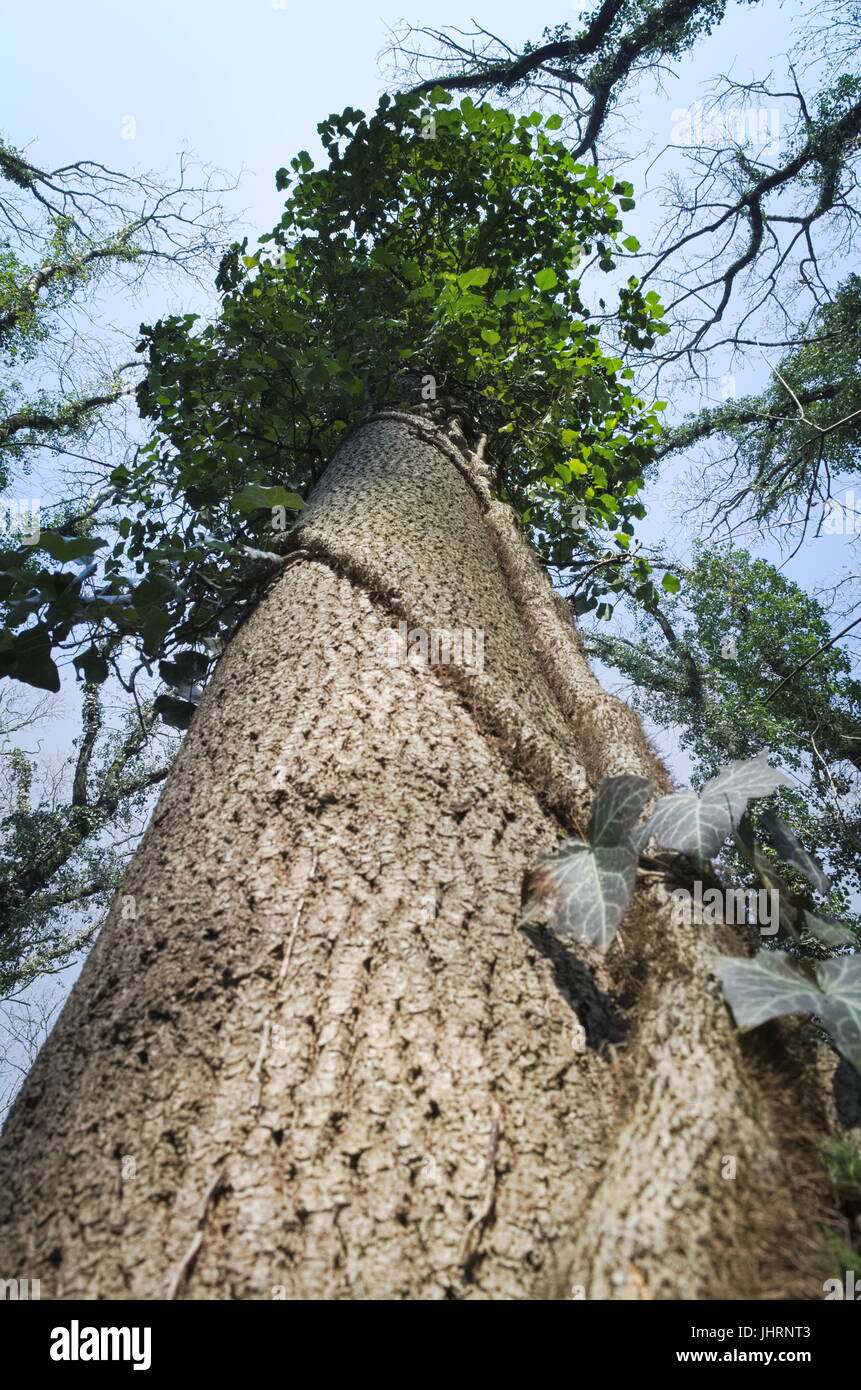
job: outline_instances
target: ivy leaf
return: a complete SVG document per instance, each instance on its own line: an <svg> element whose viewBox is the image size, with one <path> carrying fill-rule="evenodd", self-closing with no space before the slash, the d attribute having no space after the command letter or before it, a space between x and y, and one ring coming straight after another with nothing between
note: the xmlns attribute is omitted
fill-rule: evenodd
<svg viewBox="0 0 861 1390"><path fill-rule="evenodd" d="M605 951L614 938L634 888L639 852L638 822L653 788L647 779L626 775L603 780L597 790L588 828L588 843L573 839L562 845L554 855L546 857L524 880L525 921L549 919L558 930Z"/></svg>
<svg viewBox="0 0 861 1390"><path fill-rule="evenodd" d="M802 907L798 907L795 922L801 931L809 933L825 944L832 947L840 947L853 943L853 934L849 927L835 919L824 919L810 912ZM782 898L778 901L782 904ZM783 915L781 911L781 920Z"/></svg>
<svg viewBox="0 0 861 1390"><path fill-rule="evenodd" d="M43 623L8 638L0 649L0 677L8 676L35 687L56 693L60 690L59 671L51 656L52 643L49 629Z"/></svg>
<svg viewBox="0 0 861 1390"><path fill-rule="evenodd" d="M159 672L162 679L167 684L178 690L195 685L203 679L209 667L210 658L204 654L188 649L175 654L174 660L159 662Z"/></svg>
<svg viewBox="0 0 861 1390"><path fill-rule="evenodd" d="M185 678L197 681L202 680L208 669L211 659L210 655L190 649L185 649L174 653L173 663Z"/></svg>
<svg viewBox="0 0 861 1390"><path fill-rule="evenodd" d="M715 970L739 1028L746 1030L757 1026L775 1017L791 1013L816 1013L818 1009L818 989L805 968L797 959L783 952L769 951L759 953L751 959L721 956L716 961Z"/></svg>
<svg viewBox="0 0 861 1390"><path fill-rule="evenodd" d="M74 666L86 684L101 684L107 679L109 671L108 662L105 656L92 644L87 650L75 657L73 662Z"/></svg>
<svg viewBox="0 0 861 1390"><path fill-rule="evenodd" d="M106 540L98 538L78 537L68 537L52 530L42 528L37 548L46 551L53 560L61 563L92 555L100 548L107 544Z"/></svg>
<svg viewBox="0 0 861 1390"><path fill-rule="evenodd" d="M654 836L664 848L677 850L701 862L711 859L741 820L750 799L769 795L780 786L791 785L790 779L783 773L770 767L764 754L753 759L733 761L714 778L706 783L701 793L691 790L679 791L664 797L658 802L647 827L647 836Z"/></svg>
<svg viewBox="0 0 861 1390"><path fill-rule="evenodd" d="M826 996L817 1011L825 1022L839 1052L861 1073L861 955L845 955L816 964L816 975Z"/></svg>
<svg viewBox="0 0 861 1390"><path fill-rule="evenodd" d="M715 968L739 1028L747 1030L778 1016L793 1013L810 1013L822 1019L839 1051L857 1070L861 1071L861 955L845 956L815 963L815 983L806 967L785 953L768 951L749 959L719 957Z"/></svg>
<svg viewBox="0 0 861 1390"><path fill-rule="evenodd" d="M233 496L231 510L247 513L260 508L271 508L275 506L283 506L290 509L302 509L306 505L297 493L288 491L280 486L264 486L256 484L248 484Z"/></svg>
<svg viewBox="0 0 861 1390"><path fill-rule="evenodd" d="M195 704L167 693L161 693L156 697L153 707L155 712L167 726L182 730L186 730L189 726L196 708Z"/></svg>
<svg viewBox="0 0 861 1390"><path fill-rule="evenodd" d="M828 946L840 946L852 941L852 934L846 926L838 921L823 919L811 913L791 891L777 872L774 861L756 841L749 816L745 814L734 831L734 839L737 847L763 885L776 894L781 929L796 941L804 933L812 934ZM763 815L764 822L770 812Z"/></svg>
<svg viewBox="0 0 861 1390"><path fill-rule="evenodd" d="M806 877L817 893L826 894L832 885L819 863L802 846L792 830L770 809L763 813L761 821L771 838L778 854L785 862L794 866Z"/></svg>

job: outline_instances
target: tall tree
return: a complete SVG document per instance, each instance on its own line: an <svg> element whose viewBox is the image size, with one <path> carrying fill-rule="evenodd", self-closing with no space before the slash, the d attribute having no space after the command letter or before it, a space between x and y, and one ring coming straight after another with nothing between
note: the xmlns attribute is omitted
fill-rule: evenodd
<svg viewBox="0 0 861 1390"><path fill-rule="evenodd" d="M321 126L331 163L318 173L302 153L283 221L260 253L227 257L221 318L200 332L185 319L155 326L141 403L161 428L137 472L116 479L129 496L178 499L167 543L134 522L97 591L69 605L48 595L41 618L45 639L86 628L93 612L126 628L137 622L151 656L180 639L173 677L193 683L196 643L229 638L117 904L12 1112L0 1150L3 1267L24 1268L57 1298L549 1298L810 1297L821 1291L817 1229L830 1197L816 1142L830 1118L812 1034L778 1023L742 1043L710 971L713 944L743 956L747 932L675 925L664 876L643 873L621 933L607 955L521 919L521 882L546 848L583 829L601 778L642 776L664 791L669 783L631 710L600 689L530 543L586 522L630 538L657 425L581 299L578 260L593 250L610 271L631 189L578 164L540 120L435 97L386 99L372 121L352 111ZM644 348L655 341L661 306L629 281L617 306L617 336ZM168 599L159 624L153 615L156 574ZM291 531L272 539L290 505L300 512Z"/></svg>

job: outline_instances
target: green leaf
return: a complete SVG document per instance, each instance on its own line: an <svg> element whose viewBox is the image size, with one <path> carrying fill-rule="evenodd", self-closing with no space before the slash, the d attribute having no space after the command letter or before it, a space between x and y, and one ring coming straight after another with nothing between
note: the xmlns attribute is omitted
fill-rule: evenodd
<svg viewBox="0 0 861 1390"><path fill-rule="evenodd" d="M56 531L42 528L37 548L44 550L56 561L61 563L92 555L107 544L106 540L98 538L80 537L68 537Z"/></svg>
<svg viewBox="0 0 861 1390"><path fill-rule="evenodd" d="M785 824L772 810L766 809L761 818L761 822L773 841L776 850L781 859L798 869L809 881L817 893L825 895L830 890L831 884L817 860L807 853L790 827Z"/></svg>
<svg viewBox="0 0 861 1390"><path fill-rule="evenodd" d="M74 658L73 664L85 683L90 684L101 684L107 679L109 672L108 662L105 656L97 650L92 644L86 651Z"/></svg>
<svg viewBox="0 0 861 1390"><path fill-rule="evenodd" d="M753 959L718 957L715 969L738 1026L747 1030L781 1015L803 1013L820 1017L831 1034L837 1049L861 1073L861 955L843 956L815 963L815 981L811 979L809 968L784 952L759 952Z"/></svg>
<svg viewBox="0 0 861 1390"><path fill-rule="evenodd" d="M495 329L481 329L481 337L489 346L494 346L500 342L500 335Z"/></svg>
<svg viewBox="0 0 861 1390"><path fill-rule="evenodd" d="M776 894L780 928L792 939L799 940L803 934L810 934L826 945L837 947L851 942L852 934L844 924L833 919L827 920L811 913L804 904L789 888L777 871L775 860L767 854L755 838L749 815L744 815L733 833L736 846L761 883ZM761 817L764 824L777 820L768 809ZM796 853L809 859L799 845Z"/></svg>
<svg viewBox="0 0 861 1390"><path fill-rule="evenodd" d="M545 291L555 288L558 283L558 277L555 271L551 268L547 267L540 270L534 276L535 283L539 290Z"/></svg>
<svg viewBox="0 0 861 1390"><path fill-rule="evenodd" d="M196 706L191 702L166 693L161 693L156 698L153 705L154 710L164 723L171 727L183 730L188 728L195 711Z"/></svg>
<svg viewBox="0 0 861 1390"><path fill-rule="evenodd" d="M0 649L0 676L8 676L35 687L55 693L60 690L59 672L51 656L52 645L50 632L44 623L13 636L11 643L4 649Z"/></svg>
<svg viewBox="0 0 861 1390"><path fill-rule="evenodd" d="M192 650L185 650L174 654L173 661L163 661L159 663L159 672L165 683L177 688L198 683L204 678L209 667L210 658L203 654Z"/></svg>
<svg viewBox="0 0 861 1390"><path fill-rule="evenodd" d="M751 760L734 760L704 786L701 793L691 790L678 791L664 797L657 803L646 830L647 836L654 836L663 848L677 850L702 863L711 859L741 820L751 799L769 795L779 787L792 785L791 779L769 765L764 753Z"/></svg>
<svg viewBox="0 0 861 1390"><path fill-rule="evenodd" d="M491 270L487 268L474 268L462 274L457 277L457 284L462 291L473 287L483 287L488 281L491 274Z"/></svg>
<svg viewBox="0 0 861 1390"><path fill-rule="evenodd" d="M670 593L677 593L680 589L680 581L676 576L669 573L665 573L661 581L663 589Z"/></svg>
<svg viewBox="0 0 861 1390"><path fill-rule="evenodd" d="M524 884L525 921L548 920L561 931L605 951L613 940L635 886L640 836L638 823L653 787L647 779L626 775L602 780L597 791L587 832L589 843L571 839L527 875Z"/></svg>
<svg viewBox="0 0 861 1390"><path fill-rule="evenodd" d="M283 506L289 509L302 509L306 505L296 493L288 491L280 486L264 486L256 484L248 484L232 497L231 510L247 513L260 508L271 508L277 506Z"/></svg>
<svg viewBox="0 0 861 1390"><path fill-rule="evenodd" d="M715 969L738 1026L745 1030L755 1027L775 1017L790 1013L817 1013L818 989L802 963L782 951L758 952L753 958L718 957Z"/></svg>

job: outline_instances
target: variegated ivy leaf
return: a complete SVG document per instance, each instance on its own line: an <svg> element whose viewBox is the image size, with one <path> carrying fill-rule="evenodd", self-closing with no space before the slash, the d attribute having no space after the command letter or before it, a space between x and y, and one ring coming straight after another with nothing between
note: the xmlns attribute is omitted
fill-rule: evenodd
<svg viewBox="0 0 861 1390"><path fill-rule="evenodd" d="M741 1029L750 1029L785 1013L816 1013L819 992L816 983L802 964L795 958L783 952L760 952L752 958L718 957L715 969L738 1025Z"/></svg>
<svg viewBox="0 0 861 1390"><path fill-rule="evenodd" d="M705 784L701 792L687 790L672 793L659 801L646 827L646 837L654 836L663 848L680 851L701 862L711 859L741 820L750 799L769 795L780 786L791 785L790 779L780 771L770 767L764 753L753 759L733 761L714 778Z"/></svg>
<svg viewBox="0 0 861 1390"><path fill-rule="evenodd" d="M810 974L811 964L804 965L785 953L765 951L750 959L719 957L715 969L739 1028L749 1029L781 1015L793 1013L811 1013L821 1018L839 1051L857 1070L861 1071L861 955L843 956L815 963L815 979Z"/></svg>
<svg viewBox="0 0 861 1390"><path fill-rule="evenodd" d="M762 814L762 823L768 832L780 857L787 863L798 869L807 879L817 893L824 895L829 891L831 884L818 861L805 850L792 830L770 809Z"/></svg>
<svg viewBox="0 0 861 1390"><path fill-rule="evenodd" d="M844 924L837 920L821 918L801 907L799 915L801 920L796 922L802 932L806 932L814 936L820 941L832 947L844 946L853 942L853 932Z"/></svg>
<svg viewBox="0 0 861 1390"><path fill-rule="evenodd" d="M823 1019L839 1052L861 1073L861 955L846 955L817 963L816 972L826 998L817 1011Z"/></svg>
<svg viewBox="0 0 861 1390"><path fill-rule="evenodd" d="M525 920L549 920L559 930L604 951L611 944L631 896L636 878L640 835L636 827L653 788L648 779L627 775L602 780L597 791L588 828L588 843L574 839L567 842L528 875L524 883Z"/></svg>
<svg viewBox="0 0 861 1390"><path fill-rule="evenodd" d="M734 833L736 846L762 883L776 894L781 930L796 940L804 933L810 933L828 946L840 946L851 942L853 938L850 929L838 921L824 919L808 911L803 904L790 890L777 872L774 861L755 840L749 816L744 815ZM798 846L800 854L808 858L803 850Z"/></svg>

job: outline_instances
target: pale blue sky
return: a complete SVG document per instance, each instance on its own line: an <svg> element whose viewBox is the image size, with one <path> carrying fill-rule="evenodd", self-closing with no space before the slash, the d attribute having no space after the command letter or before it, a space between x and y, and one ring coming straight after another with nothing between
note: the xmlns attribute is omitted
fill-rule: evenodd
<svg viewBox="0 0 861 1390"><path fill-rule="evenodd" d="M348 104L369 108L384 88L377 57L387 41L387 27L404 18L416 24L469 26L471 17L512 43L539 39L541 28L571 21L582 7L554 0L527 7L512 0L438 0L431 8L414 0L389 0L372 5L339 0L315 5L296 0L149 0L146 5L120 0L79 0L75 5L46 0L41 4L17 8L4 19L5 74L2 123L9 138L22 144L36 138L31 157L50 162L87 156L117 167L167 168L181 146L232 172L247 169L238 206L248 207L253 225L268 228L280 207L271 176L300 147L315 149L317 121ZM729 16L717 33L680 61L676 79L668 78L666 95L649 96L651 81L639 101L630 133L634 142L661 144L670 138L672 110L698 99L710 77L731 69L739 81L766 71L772 58L789 47L797 4L740 5L730 0ZM122 139L123 117L135 117L136 139Z"/></svg>

